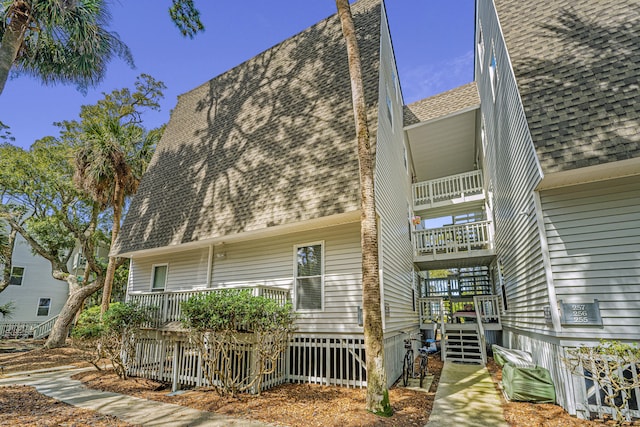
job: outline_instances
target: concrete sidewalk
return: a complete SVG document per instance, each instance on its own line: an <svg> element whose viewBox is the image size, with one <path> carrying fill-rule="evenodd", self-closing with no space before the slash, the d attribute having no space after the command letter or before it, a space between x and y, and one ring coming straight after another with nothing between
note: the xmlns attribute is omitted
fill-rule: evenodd
<svg viewBox="0 0 640 427"><path fill-rule="evenodd" d="M452 426L461 427L509 427L504 418L499 394L494 385L487 368L479 365L465 364L457 364L450 362L445 362L436 394L433 408L426 427L448 427Z"/></svg>
<svg viewBox="0 0 640 427"><path fill-rule="evenodd" d="M120 394L88 389L81 382L70 378L74 374L84 369L74 369L43 372L34 371L11 375L0 379L0 386L7 385L27 385L35 387L38 392L58 400L80 408L94 410L102 414L114 416L122 420L136 425L153 426L209 426L213 427L222 426L263 427L270 425L265 423L244 419L237 419L209 412L197 410L181 406L152 401Z"/></svg>

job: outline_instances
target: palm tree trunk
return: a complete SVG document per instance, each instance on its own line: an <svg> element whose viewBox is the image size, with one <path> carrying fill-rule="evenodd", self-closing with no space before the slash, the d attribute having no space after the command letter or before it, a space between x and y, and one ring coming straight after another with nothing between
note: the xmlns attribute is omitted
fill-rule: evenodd
<svg viewBox="0 0 640 427"><path fill-rule="evenodd" d="M378 235L374 191L373 165L370 147L370 141L359 51L353 19L348 0L335 0L347 48L358 149L361 201L361 237L362 259L362 292L367 380L366 410L376 414L387 416L392 415L392 409L389 401L384 357L381 297L379 280Z"/></svg>
<svg viewBox="0 0 640 427"><path fill-rule="evenodd" d="M21 46L27 29L28 21L27 7L20 1L18 6L15 4L11 6L9 25L6 28L0 43L0 95L3 91L11 68L17 56L20 46Z"/></svg>
<svg viewBox="0 0 640 427"><path fill-rule="evenodd" d="M111 245L113 245L119 234L121 223L122 208L124 200L124 193L119 177L116 176L114 194L114 211L113 224L111 236ZM105 275L105 280L102 298L101 309L101 314L108 310L111 299L114 278L118 260L117 257L109 256L108 266Z"/></svg>

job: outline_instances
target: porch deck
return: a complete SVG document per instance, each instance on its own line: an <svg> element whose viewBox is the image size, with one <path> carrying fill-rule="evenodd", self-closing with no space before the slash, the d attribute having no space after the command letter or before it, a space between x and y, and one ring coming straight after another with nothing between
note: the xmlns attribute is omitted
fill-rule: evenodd
<svg viewBox="0 0 640 427"><path fill-rule="evenodd" d="M157 308L156 314L154 318L146 327L151 328L159 328L171 322L179 322L182 317L181 303L196 295L201 295L220 291L224 289L235 289L242 290L247 289L252 291L255 296L262 296L274 300L283 305L290 300L290 293L289 289L265 286L260 285L258 286L242 286L230 288L210 288L202 289L156 292L132 292L127 295L127 302L136 303L145 307L153 307Z"/></svg>

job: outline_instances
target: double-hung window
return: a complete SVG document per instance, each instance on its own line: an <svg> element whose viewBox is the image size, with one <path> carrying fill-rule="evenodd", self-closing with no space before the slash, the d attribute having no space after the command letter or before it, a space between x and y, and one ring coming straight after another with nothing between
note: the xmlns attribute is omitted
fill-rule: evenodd
<svg viewBox="0 0 640 427"><path fill-rule="evenodd" d="M294 271L295 275L294 279L295 285L295 308L302 311L323 309L323 260L324 256L322 243L315 243L306 245L297 245L295 248L295 264Z"/></svg>
<svg viewBox="0 0 640 427"><path fill-rule="evenodd" d="M24 267L21 267L13 266L11 270L11 273L9 281L9 285L18 285L18 286L22 285L23 278L24 274Z"/></svg>
<svg viewBox="0 0 640 427"><path fill-rule="evenodd" d="M152 269L152 275L151 290L155 292L163 292L166 286L168 266L167 264L162 264L158 265L154 265Z"/></svg>
<svg viewBox="0 0 640 427"><path fill-rule="evenodd" d="M48 316L49 314L51 303L51 298L40 298L38 304L37 312L37 316Z"/></svg>

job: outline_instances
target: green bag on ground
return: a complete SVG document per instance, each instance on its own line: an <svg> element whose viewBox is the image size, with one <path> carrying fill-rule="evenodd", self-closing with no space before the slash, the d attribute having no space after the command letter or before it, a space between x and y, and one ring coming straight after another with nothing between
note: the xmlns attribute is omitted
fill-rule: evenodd
<svg viewBox="0 0 640 427"><path fill-rule="evenodd" d="M533 367L517 367L507 362L503 367L502 372L502 384L506 394L511 401L524 401L540 403L555 403L556 399L555 388L548 369L539 366Z"/></svg>

